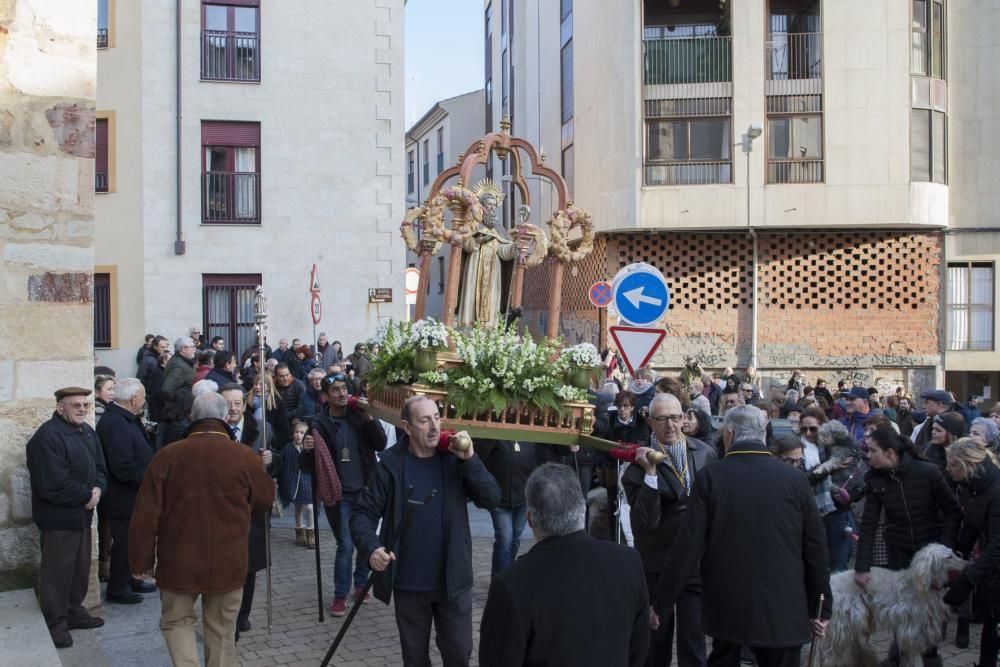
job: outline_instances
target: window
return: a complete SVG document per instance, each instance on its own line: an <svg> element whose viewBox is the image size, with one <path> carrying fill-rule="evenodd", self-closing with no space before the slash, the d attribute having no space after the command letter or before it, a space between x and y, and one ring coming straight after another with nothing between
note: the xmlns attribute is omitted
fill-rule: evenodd
<svg viewBox="0 0 1000 667"><path fill-rule="evenodd" d="M94 331L93 336L95 348L108 349L112 347L112 310L111 273L94 273Z"/></svg>
<svg viewBox="0 0 1000 667"><path fill-rule="evenodd" d="M443 128L439 127L436 132L437 146L437 173L440 174L444 169L444 132Z"/></svg>
<svg viewBox="0 0 1000 667"><path fill-rule="evenodd" d="M568 191L571 196L574 191L574 145L571 144L562 150L562 176L566 182Z"/></svg>
<svg viewBox="0 0 1000 667"><path fill-rule="evenodd" d="M202 3L202 55L201 74L203 80L242 81L260 82L259 6L259 0L230 0L230 4L216 4Z"/></svg>
<svg viewBox="0 0 1000 667"><path fill-rule="evenodd" d="M561 120L564 124L573 116L574 112L573 95L574 97L573 72L573 43L571 39L562 47L561 54L560 72L561 78L561 107L562 115Z"/></svg>
<svg viewBox="0 0 1000 667"><path fill-rule="evenodd" d="M414 174L415 166L415 162L414 151L408 151L407 170L407 190L408 194L414 193L415 189L415 172Z"/></svg>
<svg viewBox="0 0 1000 667"><path fill-rule="evenodd" d="M111 45L111 35L110 26L114 0L98 0L97 23L97 48L107 48Z"/></svg>
<svg viewBox="0 0 1000 667"><path fill-rule="evenodd" d="M202 223L245 224L260 224L260 124L251 122L228 122L202 121L203 162Z"/></svg>
<svg viewBox="0 0 1000 667"><path fill-rule="evenodd" d="M430 180L429 163L429 139L425 139L423 142L423 160L422 164L423 174L423 180L426 187Z"/></svg>
<svg viewBox="0 0 1000 667"><path fill-rule="evenodd" d="M992 263L963 263L948 263L947 306L947 328L948 350L993 350L993 303L994 292L993 277L994 269Z"/></svg>
<svg viewBox="0 0 1000 667"><path fill-rule="evenodd" d="M945 52L946 46L945 23L946 19L943 0L912 0L911 54L911 67L913 75L926 76L944 79L946 74Z"/></svg>
<svg viewBox="0 0 1000 667"><path fill-rule="evenodd" d="M102 193L110 192L109 140L109 119L98 117L96 120L96 125L95 132L96 136L95 145L95 192Z"/></svg>
<svg viewBox="0 0 1000 667"><path fill-rule="evenodd" d="M727 118L659 119L647 121L647 185L665 185L730 183L732 178L731 169L731 120Z"/></svg>
<svg viewBox="0 0 1000 667"><path fill-rule="evenodd" d="M946 114L928 109L911 109L911 182L924 182L947 183L947 123Z"/></svg>
<svg viewBox="0 0 1000 667"><path fill-rule="evenodd" d="M823 140L822 125L822 117L818 115L801 116L773 117L768 119L768 160L767 183L808 183L823 182L822 144Z"/></svg>
<svg viewBox="0 0 1000 667"><path fill-rule="evenodd" d="M256 340L254 328L254 304L256 287L261 285L261 276L257 274L202 274L203 289L204 333L207 340L219 335L226 340L225 349L234 351L237 355L254 345Z"/></svg>

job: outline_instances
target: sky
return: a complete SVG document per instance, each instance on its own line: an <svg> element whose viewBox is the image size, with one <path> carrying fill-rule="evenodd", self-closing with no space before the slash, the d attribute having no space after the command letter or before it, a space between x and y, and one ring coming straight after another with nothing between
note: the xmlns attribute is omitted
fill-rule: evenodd
<svg viewBox="0 0 1000 667"><path fill-rule="evenodd" d="M440 100L482 88L484 83L484 3L480 0L408 0L405 7L405 124L407 129Z"/></svg>

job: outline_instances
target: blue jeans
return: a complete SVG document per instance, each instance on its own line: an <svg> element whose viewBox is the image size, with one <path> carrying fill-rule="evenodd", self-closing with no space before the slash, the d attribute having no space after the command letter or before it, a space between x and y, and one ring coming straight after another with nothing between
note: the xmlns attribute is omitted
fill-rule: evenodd
<svg viewBox="0 0 1000 667"><path fill-rule="evenodd" d="M526 523L526 505L522 505L514 509L502 508L496 508L490 511L494 528L495 538L493 550L491 576L495 576L510 566L518 554L520 539Z"/></svg>
<svg viewBox="0 0 1000 667"><path fill-rule="evenodd" d="M334 597L339 598L347 598L348 593L351 589L352 575L352 559L355 551L349 525L351 516L357 504L360 493L345 493L341 501L334 507L325 507L326 514L337 541L334 570ZM354 569L353 584L355 588L364 586L369 575L369 565L358 553Z"/></svg>
<svg viewBox="0 0 1000 667"><path fill-rule="evenodd" d="M847 565L851 555L853 543L850 534L846 532L846 528L856 528L852 511L844 511L831 513L824 516L823 520L826 530L828 551L830 562L830 569L832 573L839 572L847 570Z"/></svg>

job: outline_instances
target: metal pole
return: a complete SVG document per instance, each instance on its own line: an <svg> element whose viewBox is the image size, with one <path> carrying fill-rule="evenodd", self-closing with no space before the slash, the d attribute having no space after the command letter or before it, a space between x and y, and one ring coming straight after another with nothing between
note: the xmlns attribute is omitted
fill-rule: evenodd
<svg viewBox="0 0 1000 667"><path fill-rule="evenodd" d="M321 572L320 534L318 509L322 506L318 499L317 490L317 468L314 466L311 478L313 509L313 515L315 551L316 580L317 588L318 612L318 622L324 622L324 607Z"/></svg>
<svg viewBox="0 0 1000 667"><path fill-rule="evenodd" d="M259 285L256 289L255 304L255 318L258 340L258 352L260 360L260 376L256 379L260 382L261 390L261 423L260 427L261 451L268 448L267 427L266 413L267 409L266 405L268 397L265 380L266 368L266 335L267 301L263 294L263 287ZM265 525L264 529L266 557L266 596L267 628L270 633L272 625L272 586L271 563L270 524L270 507L265 514Z"/></svg>
<svg viewBox="0 0 1000 667"><path fill-rule="evenodd" d="M758 371L758 270L759 246L757 234L751 223L750 178L750 152L752 148L752 140L748 136L745 143L746 165L746 201L747 227L752 240L752 284L751 307L752 314L751 325L751 357L749 365Z"/></svg>

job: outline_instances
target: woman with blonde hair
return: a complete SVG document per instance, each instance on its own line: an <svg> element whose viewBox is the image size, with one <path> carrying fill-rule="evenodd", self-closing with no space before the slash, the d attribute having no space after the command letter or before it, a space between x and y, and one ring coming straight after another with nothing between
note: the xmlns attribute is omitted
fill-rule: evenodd
<svg viewBox="0 0 1000 667"><path fill-rule="evenodd" d="M285 443L291 440L290 424L285 406L275 386L272 375L269 371L263 371L255 379L252 391L246 393L245 400L247 407L247 412L252 414L259 428L261 424L262 411L266 416L269 432L268 441L263 445L269 447L274 443ZM279 448L281 444L274 444L274 448Z"/></svg>

